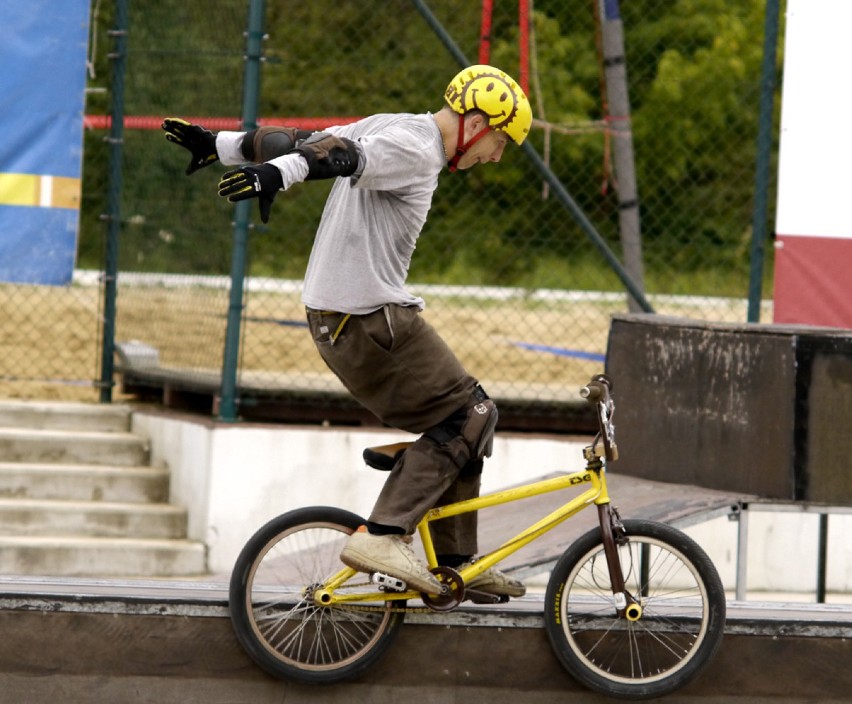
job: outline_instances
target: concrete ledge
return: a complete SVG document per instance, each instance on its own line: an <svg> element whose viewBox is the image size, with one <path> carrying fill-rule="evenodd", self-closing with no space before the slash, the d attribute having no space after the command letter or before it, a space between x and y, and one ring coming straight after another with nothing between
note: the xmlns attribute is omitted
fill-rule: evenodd
<svg viewBox="0 0 852 704"><path fill-rule="evenodd" d="M0 702L55 703L172 702L203 701L207 704L246 701L262 704L369 701L375 704L398 704L405 701L495 703L603 702L609 700L584 690L569 677L554 658L542 626L540 601L530 597L513 603L512 608L472 607L445 614L411 615L391 652L358 681L326 687L309 687L278 681L262 673L239 648L226 615L224 585L173 582L123 583L88 581L72 582L0 579L0 672ZM731 604L731 618L720 654L703 675L667 702L819 702L847 701L852 682L852 617L849 607Z"/></svg>
<svg viewBox="0 0 852 704"><path fill-rule="evenodd" d="M844 423L852 411L852 335L850 331L807 326L718 323L643 314L613 315L607 351L607 373L613 376L618 442L626 451L618 470L632 476L754 494L765 498L852 505L852 475L848 470L848 458L852 450L852 438Z"/></svg>
<svg viewBox="0 0 852 704"><path fill-rule="evenodd" d="M127 615L155 615L183 617L228 618L228 581L174 580L131 580L2 576L0 580L0 609L35 611ZM744 602L730 601L725 633L732 635L785 636L852 639L852 604L816 604L784 602ZM467 604L451 612L408 613L405 623L440 627L543 628L543 594L531 594L503 605L487 606Z"/></svg>

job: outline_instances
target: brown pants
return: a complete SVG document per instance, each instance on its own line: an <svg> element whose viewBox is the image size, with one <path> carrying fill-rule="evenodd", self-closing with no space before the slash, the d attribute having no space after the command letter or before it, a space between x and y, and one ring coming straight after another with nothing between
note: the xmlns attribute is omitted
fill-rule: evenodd
<svg viewBox="0 0 852 704"><path fill-rule="evenodd" d="M388 425L414 433L422 433L439 424L457 411L477 404L473 394L477 381L466 372L454 354L433 328L424 321L417 308L388 305L373 313L360 316L353 315L344 321L344 314L309 309L307 313L310 330L318 350L326 363L358 401ZM422 435L406 452L390 473L370 517L373 522L400 527L410 535L427 511L436 506L479 496L480 478L478 473L460 472L448 447ZM467 555L476 553L477 514L471 513L432 523L436 553Z"/></svg>

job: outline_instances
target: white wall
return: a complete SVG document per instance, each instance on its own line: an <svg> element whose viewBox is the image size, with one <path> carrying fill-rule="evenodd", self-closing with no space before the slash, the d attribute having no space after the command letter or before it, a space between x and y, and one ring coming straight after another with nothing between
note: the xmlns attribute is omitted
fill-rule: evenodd
<svg viewBox="0 0 852 704"><path fill-rule="evenodd" d="M229 572L239 551L250 535L268 520L288 510L311 505L333 505L367 516L387 475L367 467L360 456L364 448L414 438L398 431L343 428L211 423L206 420L135 411L132 417L132 430L151 439L152 462L171 471L171 501L189 509L189 538L206 542L209 551L208 562L211 572ZM506 435L496 436L494 452L483 475L483 491L491 491L557 471L580 471L584 465L581 450L588 440Z"/></svg>
<svg viewBox="0 0 852 704"><path fill-rule="evenodd" d="M819 527L818 514L795 511L774 511L753 507L748 516L748 550L746 587L754 599L763 595L774 598L773 594L798 594L802 598L793 600L814 601L816 588ZM738 523L723 517L688 528L684 531L703 546L716 566L727 590L733 591L736 585ZM828 548L826 578L827 591L845 596L844 601L852 600L852 514L830 514L828 525Z"/></svg>
<svg viewBox="0 0 852 704"><path fill-rule="evenodd" d="M365 447L412 439L408 434L388 430L215 423L204 419L135 411L132 417L132 430L151 439L152 463L168 468L171 474L171 501L189 509L189 538L207 543L209 568L213 573L229 574L240 549L255 530L279 513L309 505L333 505L367 517L387 475L367 467L360 456ZM815 587L818 518L814 514L750 512L749 532L748 588L759 594L773 592L799 592L803 600L811 600ZM580 452L589 439L497 434L493 453L483 474L483 491L492 491L558 471L579 471L585 466ZM737 524L722 517L685 530L708 552L729 591L736 586ZM828 590L852 595L852 515L831 516L829 528Z"/></svg>
<svg viewBox="0 0 852 704"><path fill-rule="evenodd" d="M847 0L788 0L784 54L776 229L780 235L852 238L852 211L848 206L849 161L852 157L852 142L842 134L842 121L852 110L852 94L848 89L848 69L852 60L852 48L848 39L848 29L852 20L852 4Z"/></svg>

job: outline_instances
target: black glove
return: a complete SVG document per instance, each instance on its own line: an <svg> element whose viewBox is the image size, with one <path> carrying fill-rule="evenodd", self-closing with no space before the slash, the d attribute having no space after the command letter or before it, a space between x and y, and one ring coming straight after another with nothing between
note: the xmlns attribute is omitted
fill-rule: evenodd
<svg viewBox="0 0 852 704"><path fill-rule="evenodd" d="M192 156L185 173L189 175L201 168L210 165L219 159L216 148L216 136L210 131L198 125L193 124L179 118L166 118L162 124L162 128L166 133L166 139L189 150Z"/></svg>
<svg viewBox="0 0 852 704"><path fill-rule="evenodd" d="M218 196L227 197L230 202L235 202L255 197L259 199L261 221L267 224L273 201L278 192L283 186L283 180L279 168L267 163L255 166L250 165L225 173L219 183Z"/></svg>

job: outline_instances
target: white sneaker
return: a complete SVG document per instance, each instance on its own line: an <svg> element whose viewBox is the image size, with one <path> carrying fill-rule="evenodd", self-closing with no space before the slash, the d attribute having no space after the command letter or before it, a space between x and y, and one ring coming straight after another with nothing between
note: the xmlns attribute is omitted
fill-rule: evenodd
<svg viewBox="0 0 852 704"><path fill-rule="evenodd" d="M410 546L412 540L411 536L393 535L372 535L363 526L350 536L340 555L341 562L358 571L369 573L379 572L404 581L412 589L431 594L438 594L441 590L441 584L434 575L429 572L426 566L415 554Z"/></svg>
<svg viewBox="0 0 852 704"><path fill-rule="evenodd" d="M498 596L517 597L525 596L526 586L520 581L511 577L495 568L490 568L485 571L465 584L466 588ZM475 562L475 559L467 562L455 569L459 572Z"/></svg>

